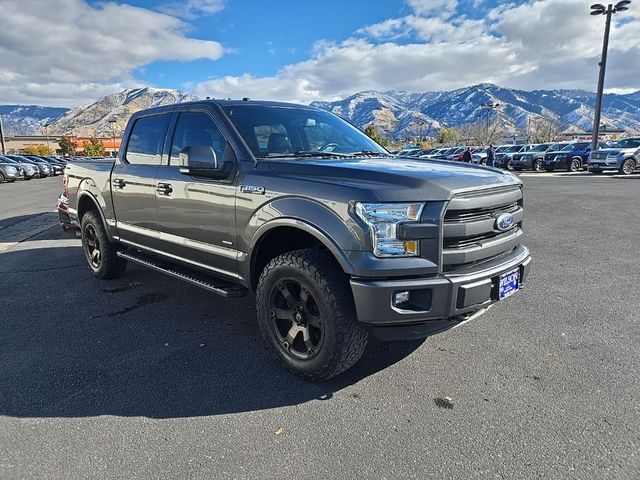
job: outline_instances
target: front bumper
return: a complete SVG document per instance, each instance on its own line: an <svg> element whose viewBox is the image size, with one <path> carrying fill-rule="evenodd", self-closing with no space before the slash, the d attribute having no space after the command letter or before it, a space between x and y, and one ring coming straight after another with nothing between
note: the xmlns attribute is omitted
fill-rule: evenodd
<svg viewBox="0 0 640 480"><path fill-rule="evenodd" d="M621 162L616 162L614 163L610 161L608 162L603 160L601 161L590 161L587 165L587 170L617 170L620 168Z"/></svg>
<svg viewBox="0 0 640 480"><path fill-rule="evenodd" d="M498 282L500 275L518 269L520 277L520 288L524 287L529 271L531 259L529 250L520 244L514 251L494 262L460 273L418 278L386 280L370 280L353 277L350 281L358 319L362 323L377 327L392 327L397 331L399 326L406 327L406 338L414 338L422 332L422 337L456 326L461 322L468 321L470 315L484 310L498 301ZM412 299L409 307L398 307L393 305L393 297L395 293L409 291ZM396 332L397 336L404 337L401 333Z"/></svg>

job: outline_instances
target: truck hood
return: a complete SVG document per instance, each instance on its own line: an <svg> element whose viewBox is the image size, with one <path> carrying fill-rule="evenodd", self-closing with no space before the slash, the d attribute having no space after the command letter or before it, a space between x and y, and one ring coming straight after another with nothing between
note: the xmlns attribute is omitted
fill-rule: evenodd
<svg viewBox="0 0 640 480"><path fill-rule="evenodd" d="M366 189L376 194L380 201L415 201L422 200L440 201L450 199L454 193L461 191L522 184L518 177L502 170L437 160L393 158L382 157L368 158L357 157L341 159L323 159L309 158L269 161L272 169L281 176L296 177L334 184L341 184L353 188Z"/></svg>

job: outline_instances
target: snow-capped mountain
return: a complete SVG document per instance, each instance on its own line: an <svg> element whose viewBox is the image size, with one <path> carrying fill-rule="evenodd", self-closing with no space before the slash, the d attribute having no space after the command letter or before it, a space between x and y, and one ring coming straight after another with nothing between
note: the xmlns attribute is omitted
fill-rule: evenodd
<svg viewBox="0 0 640 480"><path fill-rule="evenodd" d="M541 118L552 119L565 130L591 130L596 93L579 90L545 90L523 91L486 83L450 91L416 93L404 91L363 91L342 100L327 102L313 102L312 105L334 112L363 129L372 123L380 133L389 138L403 138L433 134L442 127L476 124L486 121L487 110L481 107L481 103L500 103L499 107L490 113L492 119L498 118L508 133L514 133ZM122 133L131 115L140 109L198 99L194 96L175 90L147 88L127 90L101 98L93 104L73 109L10 105L0 107L6 134L42 134L44 124L50 123L49 133L109 137L112 133L111 119L115 119L114 129L117 136ZM606 94L603 100L602 123L611 128L621 128L630 132L640 131L640 91L626 95Z"/></svg>
<svg viewBox="0 0 640 480"><path fill-rule="evenodd" d="M198 97L175 90L146 87L142 88L125 90L115 94L104 97L92 104L71 110L51 124L50 131L59 134L72 134L84 137L92 136L107 137L112 135L112 127L116 135L121 135L131 115L140 110L152 107L188 101L197 100ZM115 120L112 126L111 120Z"/></svg>
<svg viewBox="0 0 640 480"><path fill-rule="evenodd" d="M451 91L416 93L401 91L389 91L385 92L367 91L361 92L342 100L331 102L313 102L312 105L334 112L361 128L371 124L387 137L398 138L432 134L443 126L456 126L481 123L486 120L487 110L481 107L482 103L499 103L500 107L491 112L492 120L496 115L508 133L524 129L529 121L533 122L542 117L554 120L566 130L591 130L596 93L579 90L544 90L526 91L506 88L486 83ZM628 95L606 94L603 100L602 122L609 128L619 128L629 131L640 131L640 91Z"/></svg>
<svg viewBox="0 0 640 480"><path fill-rule="evenodd" d="M10 135L26 135L38 133L43 129L44 125L57 119L69 110L68 108L49 107L45 107L33 105L2 105L0 108L0 115L2 118L5 134Z"/></svg>

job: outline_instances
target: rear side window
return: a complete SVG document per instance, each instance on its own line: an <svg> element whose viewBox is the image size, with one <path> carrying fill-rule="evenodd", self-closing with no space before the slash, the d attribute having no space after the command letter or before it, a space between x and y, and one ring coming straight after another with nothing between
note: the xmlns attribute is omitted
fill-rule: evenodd
<svg viewBox="0 0 640 480"><path fill-rule="evenodd" d="M205 112L184 112L179 115L176 125L171 149L170 164L177 166L179 163L178 158L180 153L185 147L192 146L211 146L215 152L219 162L223 161L227 144L226 140L211 118Z"/></svg>
<svg viewBox="0 0 640 480"><path fill-rule="evenodd" d="M132 128L125 155L126 161L131 164L138 165L160 165L160 155L164 141L168 117L167 115L157 115L137 119Z"/></svg>

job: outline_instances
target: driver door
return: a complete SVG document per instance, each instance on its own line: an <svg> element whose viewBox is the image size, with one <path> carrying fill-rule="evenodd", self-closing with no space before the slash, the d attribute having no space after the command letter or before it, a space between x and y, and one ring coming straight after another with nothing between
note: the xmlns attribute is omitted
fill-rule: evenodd
<svg viewBox="0 0 640 480"><path fill-rule="evenodd" d="M235 161L235 155L225 137L218 127L209 111L203 110L178 112L173 132L169 134L171 141L168 164L159 167L156 178L156 204L162 250L183 261L228 277L237 277L237 254L235 212L236 193L235 180L236 164L231 170L227 178L217 179L196 177L181 173L179 167L179 154L186 146L212 146L219 161Z"/></svg>

